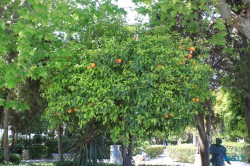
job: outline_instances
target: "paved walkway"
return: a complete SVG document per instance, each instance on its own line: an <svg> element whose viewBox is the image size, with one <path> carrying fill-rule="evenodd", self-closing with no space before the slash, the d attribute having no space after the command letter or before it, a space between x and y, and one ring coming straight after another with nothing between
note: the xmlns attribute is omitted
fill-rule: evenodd
<svg viewBox="0 0 250 166"><path fill-rule="evenodd" d="M136 163L139 164L152 166L155 165L164 165L169 166L167 165L176 166L197 166L197 164L184 163L176 162L173 161L167 157L158 157L160 158L155 158L148 161L143 161ZM237 161L231 161L231 166L250 166L250 163L241 162ZM225 166L229 166L230 165L226 163Z"/></svg>
<svg viewBox="0 0 250 166"><path fill-rule="evenodd" d="M166 157L160 157L158 158L154 158L148 161L143 161L136 163L136 165L140 164L141 165L151 166L158 165L175 166L197 166L197 164L183 163L171 161L172 160ZM51 160L46 159L42 160L23 160L22 163L32 163L49 162L56 162L56 160ZM231 166L250 166L250 163L241 162L235 161L231 161ZM224 165L227 166L229 166L229 164Z"/></svg>

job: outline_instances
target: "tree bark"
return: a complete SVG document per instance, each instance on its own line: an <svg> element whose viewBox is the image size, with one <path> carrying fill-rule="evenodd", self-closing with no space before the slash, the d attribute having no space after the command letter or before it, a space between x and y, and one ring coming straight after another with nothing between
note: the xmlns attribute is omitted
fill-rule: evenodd
<svg viewBox="0 0 250 166"><path fill-rule="evenodd" d="M9 114L9 109L5 109L4 112L4 131L3 136L4 156L4 160L8 165L9 163L9 143L8 134L8 130ZM6 103L10 101L10 92L8 92L7 96Z"/></svg>
<svg viewBox="0 0 250 166"><path fill-rule="evenodd" d="M207 137L206 132L204 120L205 116L204 118L204 113L199 113L196 117L198 133L199 133L199 141L201 160L201 166L209 166L210 162L209 164L209 149Z"/></svg>
<svg viewBox="0 0 250 166"><path fill-rule="evenodd" d="M246 119L248 134L248 138L250 141L250 99L247 97L244 98L245 106L245 111Z"/></svg>
<svg viewBox="0 0 250 166"><path fill-rule="evenodd" d="M223 19L225 19L227 23L236 29L237 29L237 31L244 35L249 41L250 39L250 0L244 0L245 4L245 14L241 15L237 15L234 13L233 12L226 2L225 0L218 0L219 5L216 7L218 8Z"/></svg>
<svg viewBox="0 0 250 166"><path fill-rule="evenodd" d="M134 144L133 146L134 142L134 137L132 136L130 136L130 142L128 146L127 147L125 146L122 147L123 165L124 166L133 166L132 159L133 161L133 152Z"/></svg>
<svg viewBox="0 0 250 166"><path fill-rule="evenodd" d="M62 145L62 137L63 129L61 125L58 125L58 148L59 160L62 161L64 160L63 156Z"/></svg>
<svg viewBox="0 0 250 166"><path fill-rule="evenodd" d="M210 99L207 103L208 113L208 115L206 115L206 127L207 131L206 129L208 143L208 147L210 147L212 139L211 136L211 117L212 107L211 109L212 105L212 101Z"/></svg>

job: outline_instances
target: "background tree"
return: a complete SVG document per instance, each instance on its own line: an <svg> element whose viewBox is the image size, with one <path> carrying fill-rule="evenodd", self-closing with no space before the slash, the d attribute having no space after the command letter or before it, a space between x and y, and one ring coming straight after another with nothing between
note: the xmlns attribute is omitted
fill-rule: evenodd
<svg viewBox="0 0 250 166"><path fill-rule="evenodd" d="M34 8L39 7L33 3L32 9L30 4L33 1L26 2L28 1L4 1L6 0L0 2L1 6L0 11L1 18L0 22L1 26L0 30L1 32L1 42L2 44L0 50L0 67L2 71L0 78L1 78L0 85L2 89L5 93L5 95L1 96L1 105L4 106L5 113L4 122L4 158L7 163L9 162L8 153L9 153L8 140L8 132L9 114L10 110L28 110L28 105L23 98L20 97L19 90L19 86L28 78L36 79L43 76L46 76L46 72L43 68L43 64L42 61L46 55L42 54L42 50L46 50L46 45L43 41L44 44L40 45L44 49L39 49L39 45L37 45L36 41L42 41L41 29L36 21L40 22L42 20L34 19L28 19L24 14L31 14ZM38 12L37 14L42 17L42 14ZM30 45L35 46L31 50Z"/></svg>

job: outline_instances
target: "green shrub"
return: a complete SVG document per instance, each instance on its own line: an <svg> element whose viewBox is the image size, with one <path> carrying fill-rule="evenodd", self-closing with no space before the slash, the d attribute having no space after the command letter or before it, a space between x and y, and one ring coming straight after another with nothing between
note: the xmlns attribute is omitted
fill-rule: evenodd
<svg viewBox="0 0 250 166"><path fill-rule="evenodd" d="M180 145L168 146L166 147L169 155L171 159L175 160L179 162L188 163L194 163L195 159L195 154L197 150L197 147L192 145L193 144L182 144Z"/></svg>
<svg viewBox="0 0 250 166"><path fill-rule="evenodd" d="M14 152L21 155L22 154L23 146L24 145L17 145L16 148L16 152Z"/></svg>
<svg viewBox="0 0 250 166"><path fill-rule="evenodd" d="M9 155L9 159L10 163L17 165L20 164L21 160L21 156L18 154L10 153ZM4 157L3 152L1 152L0 157L0 163L4 163Z"/></svg>
<svg viewBox="0 0 250 166"><path fill-rule="evenodd" d="M108 163L101 163L97 165L100 166L122 166L120 164L116 164ZM94 165L93 164L93 166L94 166Z"/></svg>
<svg viewBox="0 0 250 166"><path fill-rule="evenodd" d="M244 155L245 157L244 161L250 163L250 144L248 144L244 146Z"/></svg>
<svg viewBox="0 0 250 166"><path fill-rule="evenodd" d="M43 139L41 135L37 135L37 134L33 136L33 142L35 145L39 145L42 144Z"/></svg>
<svg viewBox="0 0 250 166"><path fill-rule="evenodd" d="M42 145L36 145L32 146L28 146L27 148L29 151L29 158L32 159L40 159L44 157L45 156L47 156L47 147Z"/></svg>
<svg viewBox="0 0 250 166"><path fill-rule="evenodd" d="M164 146L162 145L149 145L151 146L147 146L145 150L145 151L151 158L155 158L161 154L162 154L164 150Z"/></svg>
<svg viewBox="0 0 250 166"><path fill-rule="evenodd" d="M55 166L56 164L55 163L43 162L40 162L36 163L26 163L20 164L17 166Z"/></svg>
<svg viewBox="0 0 250 166"><path fill-rule="evenodd" d="M4 161L4 155L2 150L0 153L0 163L3 163Z"/></svg>
<svg viewBox="0 0 250 166"><path fill-rule="evenodd" d="M110 146L104 146L102 150L103 159L110 159Z"/></svg>
<svg viewBox="0 0 250 166"><path fill-rule="evenodd" d="M10 162L14 164L18 164L16 165L20 164L21 160L21 156L18 154L10 153L9 156Z"/></svg>
<svg viewBox="0 0 250 166"><path fill-rule="evenodd" d="M70 144L71 146L71 141L67 136L63 135L62 138L62 140L63 152L66 153L70 152L72 148L71 148Z"/></svg>
<svg viewBox="0 0 250 166"><path fill-rule="evenodd" d="M48 156L49 156L53 153L58 153L58 142L59 141L55 140L48 139L47 141L46 139L45 145L47 148Z"/></svg>
<svg viewBox="0 0 250 166"><path fill-rule="evenodd" d="M56 162L56 166L77 166L78 163L75 161L58 161L60 162ZM109 164L105 163L101 163L97 165L104 166L119 166L121 165L115 164ZM94 164L92 164L88 163L88 166L94 166Z"/></svg>
<svg viewBox="0 0 250 166"><path fill-rule="evenodd" d="M232 161L236 160L249 162L250 158L250 144L234 142L226 142L224 143L223 141L223 146L225 146L227 150L227 154L231 161L232 159Z"/></svg>
<svg viewBox="0 0 250 166"><path fill-rule="evenodd" d="M141 154L139 153L145 150L143 149L147 149L145 148L148 147L150 145L148 141L141 142L137 141L139 142L136 142L134 146L136 146L134 148L133 155Z"/></svg>
<svg viewBox="0 0 250 166"><path fill-rule="evenodd" d="M77 166L77 162L75 161L60 161L56 163L56 166Z"/></svg>

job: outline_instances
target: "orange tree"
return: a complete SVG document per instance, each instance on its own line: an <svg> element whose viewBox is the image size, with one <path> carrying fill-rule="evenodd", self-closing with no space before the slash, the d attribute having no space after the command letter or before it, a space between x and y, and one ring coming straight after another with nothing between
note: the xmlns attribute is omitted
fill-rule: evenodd
<svg viewBox="0 0 250 166"><path fill-rule="evenodd" d="M158 130L167 132L172 131L180 132L184 130L186 126L194 124L194 116L203 111L201 106L203 102L210 98L210 92L208 91L209 81L213 71L202 61L202 54L198 58L192 43L189 38L182 39L176 34L168 34L169 30L167 26L162 26L135 31L130 27L124 26L120 23L116 24L102 23L95 25L95 38L90 41L83 41L73 40L72 43L79 43L76 48L74 45L65 46L60 52L57 57L57 61L51 62L47 69L51 72L47 79L43 80L44 90L43 96L47 99L48 105L46 116L50 122L56 125L59 123L68 123L72 131L76 128L87 129L85 128L103 125L109 130L113 141L122 141L123 147L123 165L131 165L133 141L141 138L146 135L150 135L153 131ZM98 32L98 30L107 27L109 27L105 33ZM134 33L138 33L138 37L134 38ZM86 152L88 147L81 150Z"/></svg>
<svg viewBox="0 0 250 166"><path fill-rule="evenodd" d="M4 111L4 158L7 163L10 161L8 155L9 151L8 135L9 113L12 110L25 110L30 109L26 101L28 98L22 97L20 87L25 81L38 80L47 76L49 65L59 65L67 61L68 56L70 56L70 52L74 52L78 46L72 47L58 63L57 56L63 52L64 46L66 44L71 44L66 42L66 38L75 37L76 32L91 33L91 31L84 31L85 27L90 24L94 25L96 18L104 19L107 15L102 14L111 10L113 14L117 14L118 8L110 5L108 1L102 4L97 1L87 0L80 4L80 2L64 1L56 1L52 0L44 1L28 0L20 1L16 0L12 1L6 0L2 0L0 3L0 65L1 72L0 77L0 101L1 111ZM91 43L90 39L85 40ZM32 100L36 101L37 97ZM115 16L119 17L119 13Z"/></svg>
<svg viewBox="0 0 250 166"><path fill-rule="evenodd" d="M229 40L232 29L229 28L229 17L226 21L222 19L218 13L217 8L225 9L227 7L226 3L222 3L218 4L217 2L222 2L225 0L219 1L194 0L189 0L185 1L179 0L170 1L164 0L157 1L141 0L133 0L133 2L139 2L147 4L137 10L143 14L148 14L150 18L149 24L152 26L167 25L171 28L171 30L183 37L190 37L196 49L199 56L202 54L206 54L208 56L203 56L203 63L210 64L213 68L217 69L217 76L222 74L221 70L222 66L220 61L224 63L228 56L232 57L235 53L232 49L233 46ZM199 113L196 117L196 122L199 133L199 142L202 165L209 165L209 154L208 147L211 140L211 135L210 134L212 117L211 119L213 99L212 98L203 103L203 108L208 110L204 113ZM211 80L210 90L215 90L218 86L218 77L213 77ZM232 12L227 9L226 11Z"/></svg>

